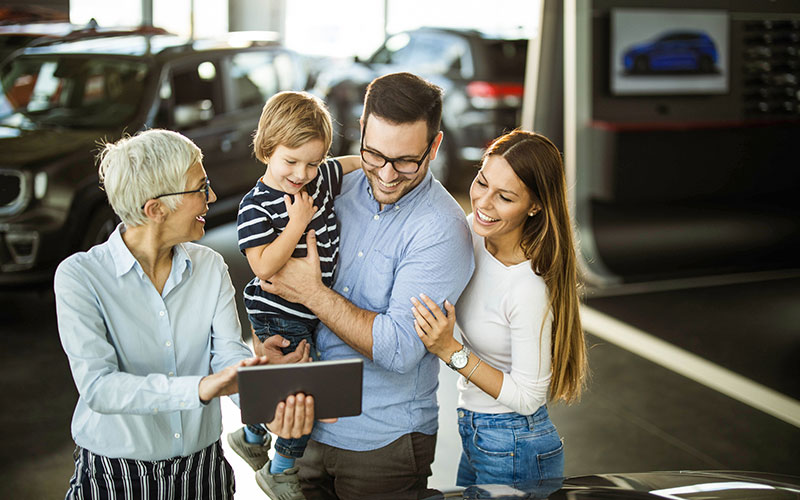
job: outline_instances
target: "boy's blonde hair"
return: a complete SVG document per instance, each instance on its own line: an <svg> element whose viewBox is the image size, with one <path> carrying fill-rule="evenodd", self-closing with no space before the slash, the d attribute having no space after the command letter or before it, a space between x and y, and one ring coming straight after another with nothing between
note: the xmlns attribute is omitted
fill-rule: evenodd
<svg viewBox="0 0 800 500"><path fill-rule="evenodd" d="M264 164L268 164L269 158L279 145L292 149L299 147L311 140L318 139L324 143L326 156L331 145L332 139L332 125L331 118L326 106L322 100L306 92L286 91L274 95L264 105L254 138L253 144L255 157Z"/></svg>

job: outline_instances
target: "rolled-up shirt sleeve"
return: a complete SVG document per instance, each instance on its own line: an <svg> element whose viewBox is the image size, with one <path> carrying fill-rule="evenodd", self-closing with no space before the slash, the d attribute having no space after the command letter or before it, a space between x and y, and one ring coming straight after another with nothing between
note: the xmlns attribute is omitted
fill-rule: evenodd
<svg viewBox="0 0 800 500"><path fill-rule="evenodd" d="M132 414L151 414L156 407L160 413L198 408L201 404L198 395L199 375L171 377L166 374L156 373L137 375L120 371L117 354L107 335L106 321L97 295L88 281L81 276L81 269L72 261L66 261L58 269L54 281L58 326L62 345L68 358L77 389L92 411L103 414L123 413ZM129 335L137 335L136 330L132 328Z"/></svg>
<svg viewBox="0 0 800 500"><path fill-rule="evenodd" d="M533 414L546 401L551 375L551 317L546 289L534 282L519 282L517 288L506 295L504 309L511 332L511 371L504 374L502 386L497 401L514 411L523 415Z"/></svg>
<svg viewBox="0 0 800 500"><path fill-rule="evenodd" d="M421 221L405 253L397 264L388 310L376 316L373 322L373 361L386 370L402 373L415 369L427 351L414 329L410 298L424 293L442 307L446 298L454 305L467 283L474 268L473 254L470 233L465 221L440 216L437 220Z"/></svg>

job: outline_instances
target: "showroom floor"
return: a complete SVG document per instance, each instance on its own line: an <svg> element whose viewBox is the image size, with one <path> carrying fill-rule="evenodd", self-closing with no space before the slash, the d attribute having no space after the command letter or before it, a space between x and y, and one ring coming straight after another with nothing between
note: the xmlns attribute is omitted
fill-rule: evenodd
<svg viewBox="0 0 800 500"><path fill-rule="evenodd" d="M709 387L705 381L692 380L662 365L635 354L608 337L601 326L585 322L592 374L588 389L580 403L569 406L554 403L549 410L566 444L566 475L579 475L595 473L687 469L738 469L800 474L800 428ZM790 412L799 407L800 385L800 278L789 277L765 282L664 291L643 291L606 296L589 292L587 303L589 312L609 316L752 381L772 392L788 396ZM0 372L6 397L0 419L3 447L0 453L0 498L37 499L62 498L72 470L69 422L77 396L57 334L52 293L15 293L1 294ZM460 446L455 427L455 373L442 369L440 377L440 429L431 485L438 488L453 487ZM246 262L235 247L235 226L228 224L209 231L203 242L222 253L229 265L235 286L240 289L249 278ZM238 498L248 498L257 490L247 465L228 453L237 475ZM225 403L223 424L228 432L239 425L235 406Z"/></svg>

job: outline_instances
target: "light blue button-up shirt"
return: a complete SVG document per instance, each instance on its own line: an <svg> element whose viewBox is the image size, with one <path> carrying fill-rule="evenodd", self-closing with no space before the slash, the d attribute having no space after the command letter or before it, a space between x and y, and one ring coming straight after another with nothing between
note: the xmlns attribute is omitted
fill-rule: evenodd
<svg viewBox="0 0 800 500"><path fill-rule="evenodd" d="M235 294L224 259L211 249L190 242L173 247L172 267L162 293L158 292L122 240L120 224L108 241L85 252L74 254L59 265L54 279L59 333L80 396L73 417L71 428L75 444L101 455L116 458L156 460L189 455L217 441L221 433L221 413L218 397L205 406L201 404L198 393L199 379L253 355L242 340L235 302Z"/></svg>
<svg viewBox="0 0 800 500"><path fill-rule="evenodd" d="M377 449L412 431L433 435L438 429L438 406L436 394L440 361L427 351L414 329L410 298L424 292L440 305L447 299L454 304L468 282L474 267L470 232L462 209L438 181L428 172L420 184L394 204L380 206L373 196L363 171L357 171L344 177L342 192L335 200L335 209L341 225L340 261L333 289L358 307L379 313L373 321L373 360L364 358L322 324L318 329L317 346L324 360L359 357L364 359L362 415L343 418L334 423L317 423L312 436L315 440L344 449L361 451Z"/></svg>

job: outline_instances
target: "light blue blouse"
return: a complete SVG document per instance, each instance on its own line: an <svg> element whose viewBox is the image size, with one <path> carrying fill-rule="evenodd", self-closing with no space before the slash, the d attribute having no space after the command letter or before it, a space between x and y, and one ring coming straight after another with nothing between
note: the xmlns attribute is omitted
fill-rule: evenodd
<svg viewBox="0 0 800 500"><path fill-rule="evenodd" d="M189 455L217 441L221 433L221 411L218 397L205 406L198 400L199 379L253 355L243 340L235 303L235 294L224 259L212 249L193 243L178 244L173 249L172 267L162 293L158 292L122 240L124 228L121 223L107 241L85 252L74 254L60 264L54 279L59 333L80 396L72 419L71 432L76 444L97 454L117 458L156 460Z"/></svg>

